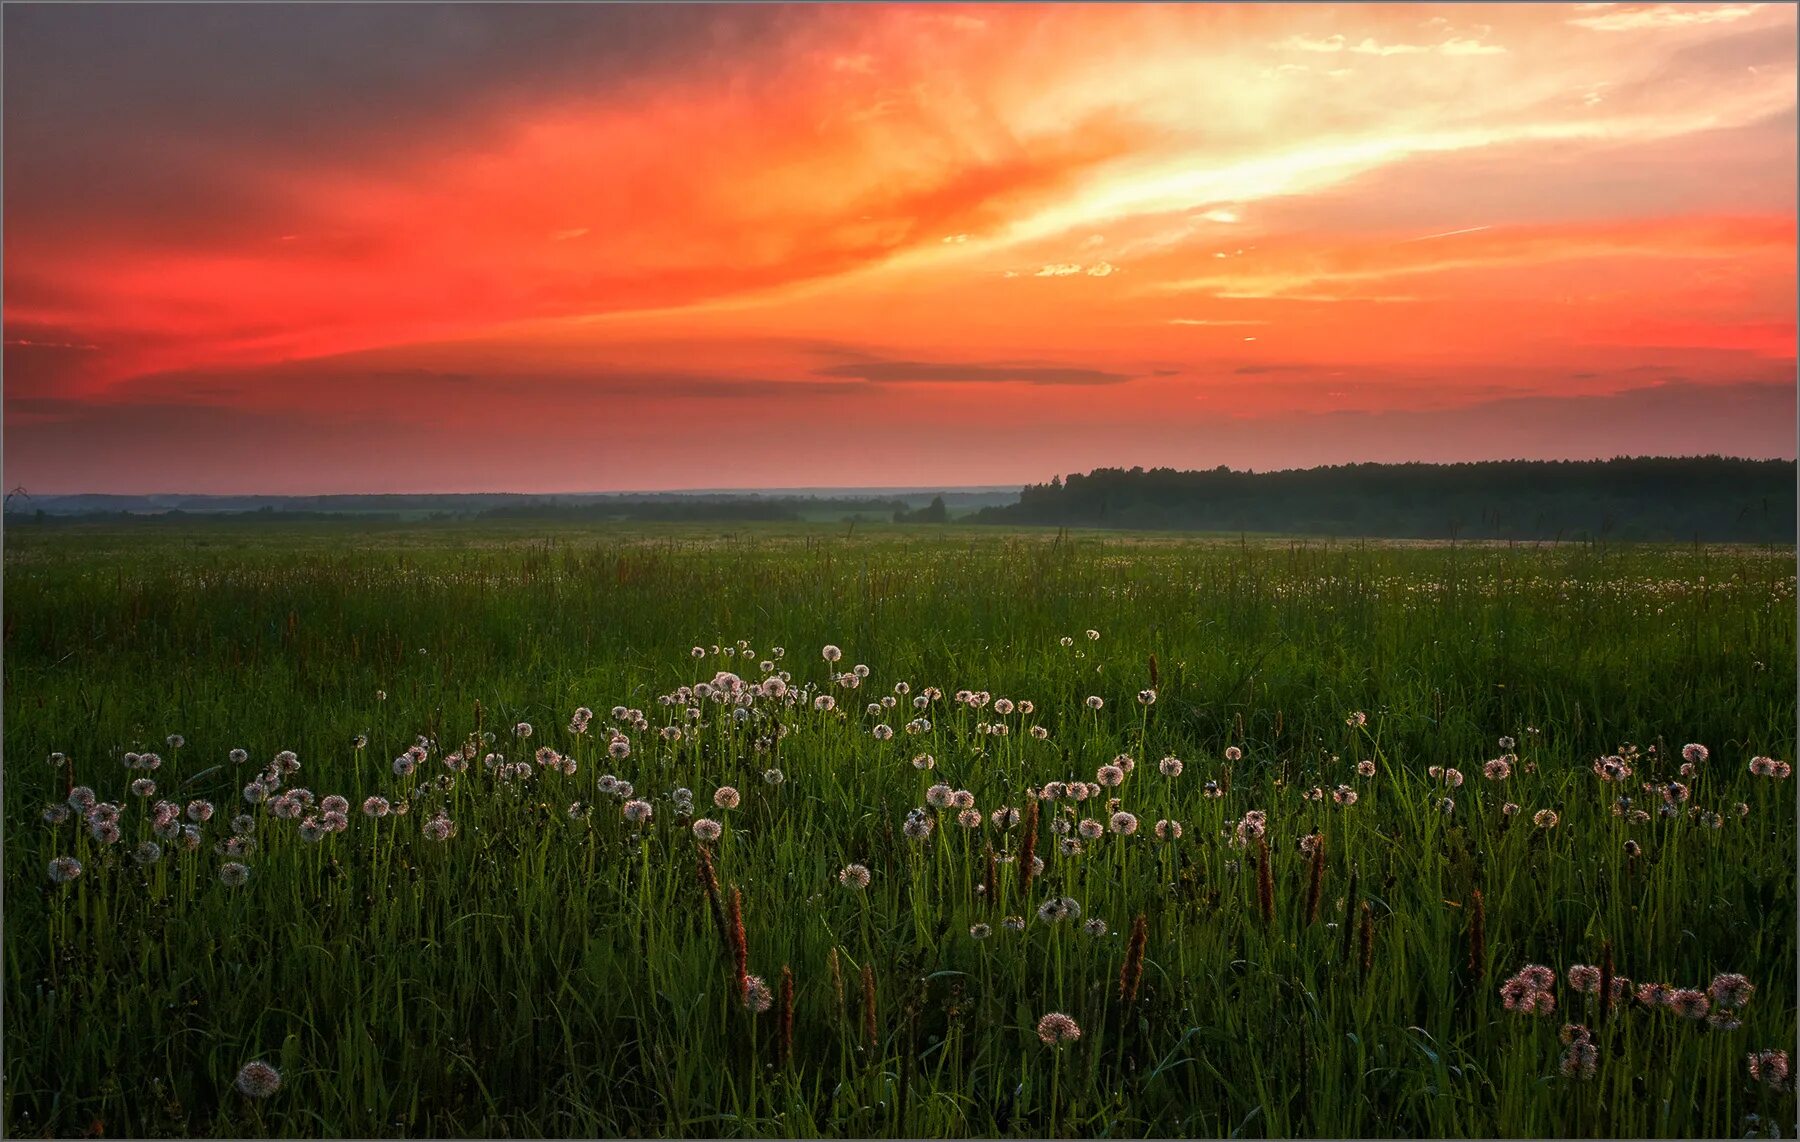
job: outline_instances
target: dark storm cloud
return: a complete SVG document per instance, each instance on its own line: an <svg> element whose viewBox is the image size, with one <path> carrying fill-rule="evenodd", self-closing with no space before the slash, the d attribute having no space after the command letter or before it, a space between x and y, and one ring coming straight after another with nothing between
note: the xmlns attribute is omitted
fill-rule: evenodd
<svg viewBox="0 0 1800 1142"><path fill-rule="evenodd" d="M679 67L704 81L707 61L746 56L779 39L801 14L789 6L714 7L649 5L193 4L8 5L4 10L4 107L8 221L21 216L112 217L105 205L129 197L136 226L178 228L156 238L173 242L232 231L238 198L280 199L280 186L253 186L224 174L250 157L284 167L308 159L395 156L437 122L455 120L470 146L512 105L575 93L597 97Z"/></svg>

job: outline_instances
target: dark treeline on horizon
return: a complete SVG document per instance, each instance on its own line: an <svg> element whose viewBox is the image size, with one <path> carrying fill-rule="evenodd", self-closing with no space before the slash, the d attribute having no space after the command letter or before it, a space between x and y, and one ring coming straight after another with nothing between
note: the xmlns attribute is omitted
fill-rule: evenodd
<svg viewBox="0 0 1800 1142"><path fill-rule="evenodd" d="M1422 539L1625 540L1793 542L1796 532L1796 466L1793 461L1708 458L1624 458L1605 461L1504 461L1449 464L1360 464L1260 473L1228 470L1102 469L1027 487L1016 504L985 509L972 516L973 522L1108 528L1287 533Z"/></svg>
<svg viewBox="0 0 1800 1142"><path fill-rule="evenodd" d="M1605 461L1505 461L1452 464L1359 464L1260 473L1234 470L1100 469L1024 488L1015 503L998 503L995 493L804 494L757 492L566 494L475 493L290 496L80 495L9 498L7 524L331 521L368 524L458 520L545 524L623 522L728 523L866 520L922 525L964 523L1422 539L1613 540L1792 543L1796 534L1796 463L1712 458L1630 458Z"/></svg>

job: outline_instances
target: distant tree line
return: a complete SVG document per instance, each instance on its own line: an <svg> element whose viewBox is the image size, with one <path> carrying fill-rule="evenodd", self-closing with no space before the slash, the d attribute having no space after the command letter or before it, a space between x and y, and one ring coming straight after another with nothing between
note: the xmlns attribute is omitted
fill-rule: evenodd
<svg viewBox="0 0 1800 1142"><path fill-rule="evenodd" d="M882 515L906 509L903 502L874 499L709 497L697 498L562 503L544 502L491 508L478 513L478 518L496 520L525 520L555 522L627 521L632 522L795 522L829 513L866 512Z"/></svg>
<svg viewBox="0 0 1800 1142"><path fill-rule="evenodd" d="M1623 458L1604 461L1507 461L1452 464L1359 464L1273 472L1106 468L1024 488L1017 504L979 510L971 522L1062 526L1416 538L1672 540L1794 542L1796 529L1796 464L1792 461L1761 461L1710 456L1689 458Z"/></svg>
<svg viewBox="0 0 1800 1142"><path fill-rule="evenodd" d="M933 497L931 502L924 507L909 511L903 506L893 513L893 521L897 523L945 523L948 519L948 510L943 495Z"/></svg>

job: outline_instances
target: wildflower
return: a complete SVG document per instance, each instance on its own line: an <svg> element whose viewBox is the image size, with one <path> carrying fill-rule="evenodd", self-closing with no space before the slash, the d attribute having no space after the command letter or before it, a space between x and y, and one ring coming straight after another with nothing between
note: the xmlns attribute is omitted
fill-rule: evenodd
<svg viewBox="0 0 1800 1142"><path fill-rule="evenodd" d="M1682 748L1681 755L1686 763L1697 765L1704 762L1709 758L1709 751L1705 745L1698 743L1689 743Z"/></svg>
<svg viewBox="0 0 1800 1142"><path fill-rule="evenodd" d="M722 825L717 821L705 818L701 818L693 822L692 829L693 835L702 842L709 842L717 840L722 834Z"/></svg>
<svg viewBox="0 0 1800 1142"><path fill-rule="evenodd" d="M1538 828L1546 829L1555 828L1559 821L1559 815L1552 809L1543 809L1533 815L1533 822Z"/></svg>
<svg viewBox="0 0 1800 1142"><path fill-rule="evenodd" d="M1359 776L1364 777L1373 777L1376 773L1376 765L1374 761L1370 760L1363 760L1358 762L1356 769Z"/></svg>
<svg viewBox="0 0 1800 1142"><path fill-rule="evenodd" d="M713 798L715 806L725 809L735 809L740 803L740 793L735 787L725 786L716 790Z"/></svg>
<svg viewBox="0 0 1800 1142"><path fill-rule="evenodd" d="M609 756L615 760L622 760L629 756L631 751L630 740L621 734L610 738L607 749Z"/></svg>
<svg viewBox="0 0 1800 1142"><path fill-rule="evenodd" d="M1789 1074L1790 1065L1788 1052L1783 1050L1767 1049L1750 1053L1747 1057L1749 1075L1753 1081L1760 1082L1780 1090L1785 1084Z"/></svg>
<svg viewBox="0 0 1800 1142"><path fill-rule="evenodd" d="M254 1061L244 1065L238 1073L234 1085L239 1092L248 1097L258 1099L266 1098L277 1092L281 1087L282 1079L276 1068L265 1062Z"/></svg>
<svg viewBox="0 0 1800 1142"><path fill-rule="evenodd" d="M982 822L982 816L978 809L970 808L959 812L957 818L958 824L967 829L978 829Z"/></svg>
<svg viewBox="0 0 1800 1142"><path fill-rule="evenodd" d="M1697 989L1689 988L1673 990L1664 1004L1676 1014L1685 1018L1698 1020L1705 1017L1710 1007L1710 1001L1705 993Z"/></svg>
<svg viewBox="0 0 1800 1142"><path fill-rule="evenodd" d="M989 938L992 933L992 929L988 924L979 922L972 925L969 930L970 936L975 939L982 940Z"/></svg>
<svg viewBox="0 0 1800 1142"><path fill-rule="evenodd" d="M1722 973L1715 976L1706 991L1712 1003L1722 1007L1735 1008L1744 1006L1754 993L1755 987L1744 975L1736 973Z"/></svg>
<svg viewBox="0 0 1800 1142"><path fill-rule="evenodd" d="M48 865L48 874L51 881L57 884L66 884L73 880L81 874L82 867L79 861L72 857L64 856L51 860Z"/></svg>
<svg viewBox="0 0 1800 1142"><path fill-rule="evenodd" d="M1234 745L1226 748L1223 755L1226 760L1230 762L1235 762L1241 759L1242 755L1242 750L1238 747Z"/></svg>
<svg viewBox="0 0 1800 1142"><path fill-rule="evenodd" d="M1037 1025L1037 1034L1041 1041L1050 1046L1057 1046L1078 1040L1081 1035L1081 1029L1074 1019L1064 1013L1052 1012L1042 1017Z"/></svg>
<svg viewBox="0 0 1800 1142"><path fill-rule="evenodd" d="M1749 772L1754 775L1778 779L1784 779L1791 775L1791 767L1785 762L1768 757L1760 756L1752 758L1749 764Z"/></svg>
<svg viewBox="0 0 1800 1142"><path fill-rule="evenodd" d="M1501 736L1498 740L1498 745L1501 750L1509 751L1515 748L1516 742L1511 736Z"/></svg>
<svg viewBox="0 0 1800 1142"><path fill-rule="evenodd" d="M1022 916L1014 916L1003 917L1002 925L1005 929L1016 932L1023 931L1026 926L1026 922Z"/></svg>
<svg viewBox="0 0 1800 1142"><path fill-rule="evenodd" d="M198 799L189 802L186 807L186 815L191 821L202 822L209 821L214 812L214 807L210 802Z"/></svg>
<svg viewBox="0 0 1800 1142"><path fill-rule="evenodd" d="M840 648L834 645L827 644L823 647L821 652L824 660L829 663L835 663L841 660L842 656L842 652Z"/></svg>
<svg viewBox="0 0 1800 1142"><path fill-rule="evenodd" d="M1355 789L1347 785L1340 784L1332 793L1332 798L1335 804L1346 807L1353 805L1359 800L1359 794Z"/></svg>
<svg viewBox="0 0 1800 1142"><path fill-rule="evenodd" d="M1071 897L1053 897L1046 900L1037 911L1039 919L1047 923L1056 923L1065 920L1079 920L1082 913L1080 904Z"/></svg>
<svg viewBox="0 0 1800 1142"><path fill-rule="evenodd" d="M927 791L925 797L926 803L932 807L941 809L950 807L954 793L953 789L947 784L939 783L930 787Z"/></svg>
<svg viewBox="0 0 1800 1142"><path fill-rule="evenodd" d="M1104 936L1109 928L1103 919L1094 918L1084 922L1083 929L1086 935L1097 938Z"/></svg>
<svg viewBox="0 0 1800 1142"><path fill-rule="evenodd" d="M1154 833L1158 840L1170 840L1179 839L1183 834L1183 828L1179 821L1165 819L1156 821L1154 828Z"/></svg>
<svg viewBox="0 0 1800 1142"><path fill-rule="evenodd" d="M1653 1008L1667 1006L1675 991L1671 985L1664 983L1644 983L1637 986L1634 996L1638 1003L1644 1006Z"/></svg>
<svg viewBox="0 0 1800 1142"><path fill-rule="evenodd" d="M228 862L221 866L219 874L220 881L228 887L239 887L246 883L251 872L247 866L239 862Z"/></svg>
<svg viewBox="0 0 1800 1142"><path fill-rule="evenodd" d="M767 984L760 976L750 975L745 977L743 1004L746 1010L754 1014L760 1014L769 1010L773 1002L773 995Z"/></svg>
<svg viewBox="0 0 1800 1142"><path fill-rule="evenodd" d="M1527 986L1534 990L1546 991L1551 989L1555 984L1556 980L1555 973L1550 969L1544 966L1535 964L1528 964L1517 973L1515 978L1522 980Z"/></svg>
<svg viewBox="0 0 1800 1142"><path fill-rule="evenodd" d="M1095 711L1100 710L1104 704L1103 700L1100 696L1094 695L1089 697L1085 700L1088 708Z"/></svg>
<svg viewBox="0 0 1800 1142"><path fill-rule="evenodd" d="M145 753L138 755L138 768L153 770L159 768L162 763L160 756L154 753Z"/></svg>
<svg viewBox="0 0 1800 1142"><path fill-rule="evenodd" d="M84 815L96 805L98 800L96 795L92 789L86 786L76 786L69 794L66 802L70 808L76 812Z"/></svg>
<svg viewBox="0 0 1800 1142"><path fill-rule="evenodd" d="M1111 788L1117 788L1125 778L1125 771L1119 765L1106 765L1100 767L1096 774L1096 779L1099 784Z"/></svg>
<svg viewBox="0 0 1800 1142"><path fill-rule="evenodd" d="M1624 842L1624 851L1628 857L1635 858L1641 855L1642 850L1640 845L1636 840L1628 839Z"/></svg>
<svg viewBox="0 0 1800 1142"><path fill-rule="evenodd" d="M1100 631L1089 629L1085 631L1086 637L1091 641L1097 641L1100 637Z"/></svg>
<svg viewBox="0 0 1800 1142"><path fill-rule="evenodd" d="M133 851L132 856L134 861L142 866L156 863L161 859L162 853L161 847L153 841L146 841L139 844Z"/></svg>
<svg viewBox="0 0 1800 1142"><path fill-rule="evenodd" d="M836 700L832 695L826 694L820 694L814 698L813 704L816 711L828 712L834 709L836 704Z"/></svg>
<svg viewBox="0 0 1800 1142"><path fill-rule="evenodd" d="M1020 812L1017 808L1003 807L994 811L990 816L990 820L994 827L1003 830L1009 829L1017 824L1020 819Z"/></svg>
<svg viewBox="0 0 1800 1142"><path fill-rule="evenodd" d="M1367 722L1367 714L1361 711L1356 711L1349 715L1346 720L1346 725L1355 728L1360 728L1366 726Z"/></svg>
<svg viewBox="0 0 1800 1142"><path fill-rule="evenodd" d="M1083 847L1080 841L1071 837L1063 837L1058 843L1058 850L1061 855L1068 856L1076 856L1081 854Z"/></svg>
<svg viewBox="0 0 1800 1142"><path fill-rule="evenodd" d="M1074 641L1072 637L1068 636L1064 636L1059 639L1060 645L1066 648L1072 646Z"/></svg>
<svg viewBox="0 0 1800 1142"><path fill-rule="evenodd" d="M1084 818L1079 823L1078 830L1081 836L1088 840L1098 839L1104 833L1104 827L1097 821L1090 818Z"/></svg>
<svg viewBox="0 0 1800 1142"><path fill-rule="evenodd" d="M1566 1078L1592 1079L1597 1072L1598 1050L1589 1037L1583 1035L1570 1042L1560 1061L1559 1072Z"/></svg>
<svg viewBox="0 0 1800 1142"><path fill-rule="evenodd" d="M42 818L47 825L58 825L67 821L71 815L71 809L66 804L53 804L43 809Z"/></svg>
<svg viewBox="0 0 1800 1142"><path fill-rule="evenodd" d="M923 840L929 837L934 826L934 821L919 810L913 810L908 816L903 826L903 832L909 839L918 840Z"/></svg>
<svg viewBox="0 0 1800 1142"><path fill-rule="evenodd" d="M424 822L422 826L422 832L426 839L437 841L446 841L455 835L457 828L447 815L441 812Z"/></svg>
<svg viewBox="0 0 1800 1142"><path fill-rule="evenodd" d="M1506 816L1514 816L1520 811L1520 807L1517 803L1507 802L1501 806L1501 813Z"/></svg>
<svg viewBox="0 0 1800 1142"><path fill-rule="evenodd" d="M1157 696L1156 690L1152 688L1146 688L1138 692L1137 699L1140 704L1147 706L1155 703Z"/></svg>
<svg viewBox="0 0 1800 1142"><path fill-rule="evenodd" d="M402 754L394 759L392 766L393 773L397 776L404 777L412 775L415 771L417 763L410 754Z"/></svg>
<svg viewBox="0 0 1800 1142"><path fill-rule="evenodd" d="M1115 835L1131 835L1137 830L1139 822L1133 814L1123 811L1113 813L1108 824Z"/></svg>
<svg viewBox="0 0 1800 1142"><path fill-rule="evenodd" d="M1495 758L1484 763L1482 772L1484 777L1491 781L1497 781L1504 780L1511 775L1511 765L1505 758Z"/></svg>
<svg viewBox="0 0 1800 1142"><path fill-rule="evenodd" d="M652 818L653 809L650 803L643 800L635 799L626 802L622 808L623 816L626 821L634 824L647 822Z"/></svg>
<svg viewBox="0 0 1800 1142"><path fill-rule="evenodd" d="M848 889L858 891L866 889L870 882L871 877L869 869L861 864L851 864L846 866L840 871L838 878L840 885Z"/></svg>
<svg viewBox="0 0 1800 1142"><path fill-rule="evenodd" d="M231 763L236 764L242 764L246 762L248 758L248 754L246 750L241 748L235 748L229 751L228 757Z"/></svg>
<svg viewBox="0 0 1800 1142"><path fill-rule="evenodd" d="M1576 964L1570 967L1567 972L1567 980L1570 987L1577 991L1587 993L1598 993L1601 973L1599 968L1589 965Z"/></svg>
<svg viewBox="0 0 1800 1142"><path fill-rule="evenodd" d="M167 745L173 749L179 749L183 748L185 744L185 740L183 736L179 734L170 734L166 740Z"/></svg>
<svg viewBox="0 0 1800 1142"><path fill-rule="evenodd" d="M950 807L960 810L967 810L975 807L975 799L973 793L967 790L957 790L951 795Z"/></svg>

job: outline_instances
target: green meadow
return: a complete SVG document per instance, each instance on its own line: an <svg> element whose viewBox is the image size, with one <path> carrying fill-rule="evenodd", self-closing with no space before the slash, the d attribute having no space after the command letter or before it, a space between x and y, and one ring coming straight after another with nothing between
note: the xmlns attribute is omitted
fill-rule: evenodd
<svg viewBox="0 0 1800 1142"><path fill-rule="evenodd" d="M8 527L4 581L5 1131L12 1136L1777 1136L1797 1130L1786 1054L1795 1048L1795 557L1793 547L1417 544L827 523L728 527L193 522Z"/></svg>

